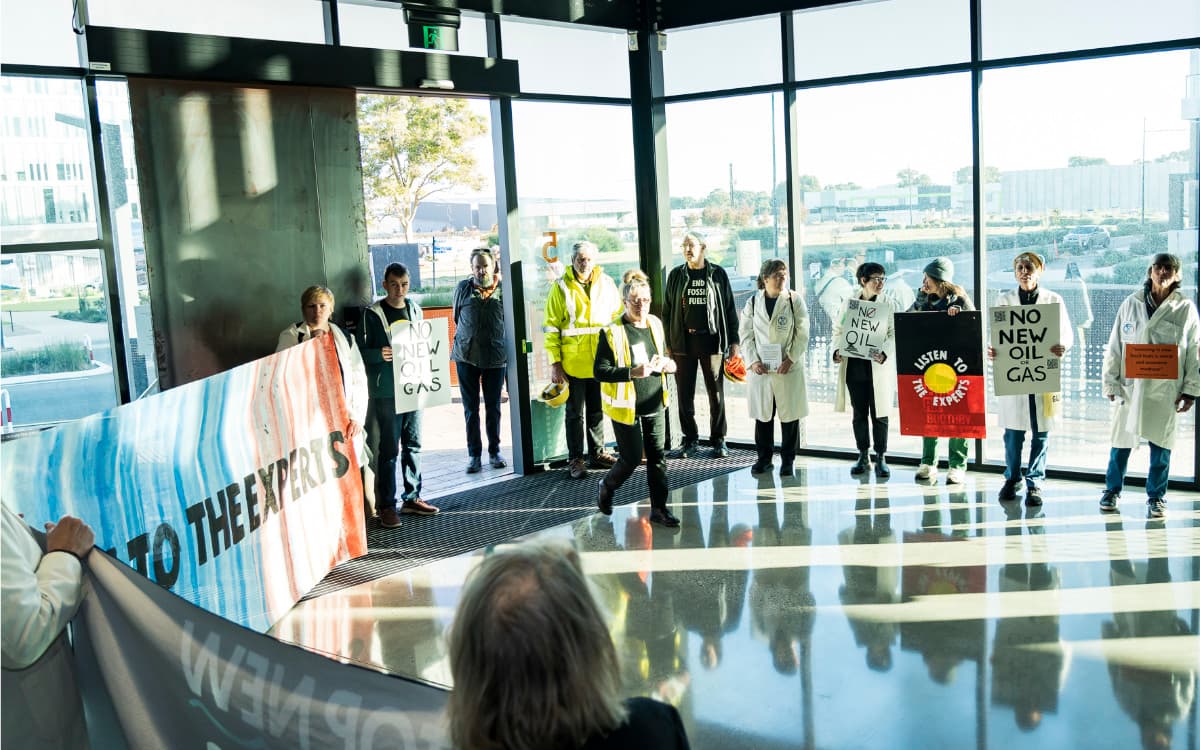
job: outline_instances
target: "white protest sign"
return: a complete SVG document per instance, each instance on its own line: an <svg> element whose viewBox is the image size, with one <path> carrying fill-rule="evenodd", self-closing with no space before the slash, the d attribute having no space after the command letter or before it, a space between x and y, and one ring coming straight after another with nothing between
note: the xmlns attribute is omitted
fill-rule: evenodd
<svg viewBox="0 0 1200 750"><path fill-rule="evenodd" d="M887 334L891 309L889 305L857 299L849 299L841 324L841 333L834 345L842 356L864 359L870 359L875 353L882 351Z"/></svg>
<svg viewBox="0 0 1200 750"><path fill-rule="evenodd" d="M990 343L996 354L993 364L994 391L996 396L1053 393L1060 391L1061 359L1050 352L1051 347L1060 343L1060 304L991 307L989 311L990 324Z"/></svg>
<svg viewBox="0 0 1200 750"><path fill-rule="evenodd" d="M389 330L393 359L395 409L398 414L451 403L449 372L448 326L445 318L437 318L413 322L400 321L392 325Z"/></svg>

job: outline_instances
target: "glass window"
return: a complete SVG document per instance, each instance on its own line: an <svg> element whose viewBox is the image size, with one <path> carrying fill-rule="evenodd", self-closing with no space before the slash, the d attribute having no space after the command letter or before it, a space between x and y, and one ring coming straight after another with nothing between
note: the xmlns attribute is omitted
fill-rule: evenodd
<svg viewBox="0 0 1200 750"><path fill-rule="evenodd" d="M797 231L797 288L804 288L810 312L810 351L806 366L809 415L805 425L807 446L855 449L849 413L834 413L839 369L831 363L833 323L847 297L860 288L853 271L863 262L881 262L887 274L883 295L898 309L907 309L921 285L924 267L937 256L949 256L954 266L953 280L973 296L973 213L968 194L955 180L959 168L971 162L970 80L966 73L803 90L797 98L797 187L803 190L804 215ZM920 454L920 438L900 435L898 414L893 410L888 452Z"/></svg>
<svg viewBox="0 0 1200 750"><path fill-rule="evenodd" d="M37 3L24 0L1 0L0 5L0 60L5 64L22 64L76 67L80 65L76 35L72 32L69 21L74 3L70 0L41 0Z"/></svg>
<svg viewBox="0 0 1200 750"><path fill-rule="evenodd" d="M503 57L518 60L521 90L527 92L567 94L626 98L630 96L630 88L626 32L543 22L523 21L505 17L502 21Z"/></svg>
<svg viewBox="0 0 1200 750"><path fill-rule="evenodd" d="M4 374L0 386L7 401L0 404L0 408L10 406L14 426L42 424L79 418L117 406L117 400L108 322L109 311L99 249L40 253L6 254L0 258L0 299L4 304L0 322L0 369Z"/></svg>
<svg viewBox="0 0 1200 750"><path fill-rule="evenodd" d="M892 0L885 3L856 3L795 11L794 19L796 78L802 80L964 62L970 60L969 27L969 4L958 0ZM895 33L902 27L905 33Z"/></svg>
<svg viewBox="0 0 1200 750"><path fill-rule="evenodd" d="M667 48L663 55L665 91L667 95L693 93L778 83L782 82L782 47L779 15L772 15L733 22L667 31Z"/></svg>
<svg viewBox="0 0 1200 750"><path fill-rule="evenodd" d="M409 49L407 25L404 20L403 8L399 5L384 7L343 3L338 5L340 37L342 45L380 49ZM458 31L459 54L483 57L487 56L486 29L484 18L463 12Z"/></svg>
<svg viewBox="0 0 1200 750"><path fill-rule="evenodd" d="M177 32L316 43L323 43L325 38L322 1L315 0L210 0L201 4L184 0L88 0L90 24L94 25Z"/></svg>
<svg viewBox="0 0 1200 750"><path fill-rule="evenodd" d="M599 264L618 286L625 270L639 267L639 242L635 200L631 118L628 107L515 101L513 107L515 154L521 235L511 251L512 259L523 261L523 282L529 338L534 344L530 362L530 390L535 400L531 407L535 462L567 455L561 409L552 409L535 399L550 380L550 364L541 332L546 302L551 287L570 262L572 244L580 240L592 241L599 247Z"/></svg>
<svg viewBox="0 0 1200 750"><path fill-rule="evenodd" d="M0 133L0 223L3 227L5 244L91 240L98 237L87 120L84 111L81 81L74 79L4 76L0 81Z"/></svg>
<svg viewBox="0 0 1200 750"><path fill-rule="evenodd" d="M1184 38L1200 36L1200 5L1193 0L1157 0L1148 6L1114 0L983 0L981 24L983 54L988 59Z"/></svg>
<svg viewBox="0 0 1200 750"><path fill-rule="evenodd" d="M1194 131L1196 120L1181 118L1180 96L1190 79L1189 52L1180 51L986 71L981 102L986 160L986 262L989 305L1015 288L1013 256L1027 250L1043 255L1047 264L1038 286L1062 294L1074 341L1063 362L1061 426L1053 431L1049 460L1052 465L1098 471L1106 469L1113 409L1101 390L1104 354L1120 305L1142 284L1154 253L1171 252L1183 257L1184 294L1195 301L1197 173ZM1173 477L1191 479L1195 423L1195 409L1180 417L1171 468ZM991 425L985 451L991 461L1003 461L1002 432ZM1122 91L1120 106L1105 107L1102 113L1065 102L1109 102L1113 91ZM1130 472L1145 473L1149 452L1140 449L1131 456ZM1194 117L1200 116L1200 98L1194 88L1183 109ZM997 401L989 389L989 416L997 413ZM1029 117L1027 113L1054 111L1054 118Z"/></svg>
<svg viewBox="0 0 1200 750"><path fill-rule="evenodd" d="M744 96L667 104L667 129L673 248L664 255L664 265L669 269L684 263L681 244L685 232L699 231L705 239L707 260L723 267L728 273L739 313L757 289L756 280L764 259L788 257L782 94L757 94ZM725 383L726 411L730 439L752 440L754 427L745 407L745 385ZM694 404L702 438L708 432L709 412L702 382Z"/></svg>

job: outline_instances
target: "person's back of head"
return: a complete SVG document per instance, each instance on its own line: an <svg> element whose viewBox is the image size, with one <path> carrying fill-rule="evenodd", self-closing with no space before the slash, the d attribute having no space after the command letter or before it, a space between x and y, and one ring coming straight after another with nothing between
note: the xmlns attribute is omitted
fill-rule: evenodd
<svg viewBox="0 0 1200 750"><path fill-rule="evenodd" d="M625 720L625 710L620 698L620 674L615 649L599 608L592 596L575 550L562 543L538 543L514 547L486 557L466 582L449 638L449 658L455 687L447 704L453 745L461 750L558 748L582 746L590 736L610 732Z"/></svg>

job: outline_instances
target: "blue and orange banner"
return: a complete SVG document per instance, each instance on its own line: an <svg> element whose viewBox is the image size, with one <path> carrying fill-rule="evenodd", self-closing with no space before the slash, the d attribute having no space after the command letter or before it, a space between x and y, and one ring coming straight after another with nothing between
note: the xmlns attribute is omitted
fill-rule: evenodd
<svg viewBox="0 0 1200 750"><path fill-rule="evenodd" d="M944 312L911 312L895 314L897 378L897 389L902 435L932 437L985 438L986 434L986 409L980 312L962 312L952 317Z"/></svg>
<svg viewBox="0 0 1200 750"><path fill-rule="evenodd" d="M2 501L36 528L65 514L77 515L95 529L97 545L159 584L204 609L259 631L266 631L338 563L366 553L361 477L347 427L349 422L336 352L331 337L321 337L233 369L103 413L6 443L0 456Z"/></svg>

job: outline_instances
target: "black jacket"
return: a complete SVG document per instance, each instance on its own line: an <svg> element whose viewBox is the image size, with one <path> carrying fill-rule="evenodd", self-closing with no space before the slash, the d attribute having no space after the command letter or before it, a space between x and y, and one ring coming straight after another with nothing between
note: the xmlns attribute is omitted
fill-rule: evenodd
<svg viewBox="0 0 1200 750"><path fill-rule="evenodd" d="M500 287L486 300L477 292L473 279L469 278L459 283L455 289L453 305L453 317L455 324L455 333L450 358L455 361L470 364L482 370L506 366L506 351L503 304Z"/></svg>
<svg viewBox="0 0 1200 750"><path fill-rule="evenodd" d="M690 746L680 716L674 707L648 698L638 697L625 700L628 711L628 721L604 737L591 737L582 750L688 750Z"/></svg>
<svg viewBox="0 0 1200 750"><path fill-rule="evenodd" d="M725 268L705 260L705 267L709 292L708 301L709 330L718 336L718 350L724 355L731 345L740 343L738 328L739 321L733 291ZM685 263L672 269L668 275L662 316L667 347L673 355L686 352L686 298L685 293L688 283L688 270Z"/></svg>

